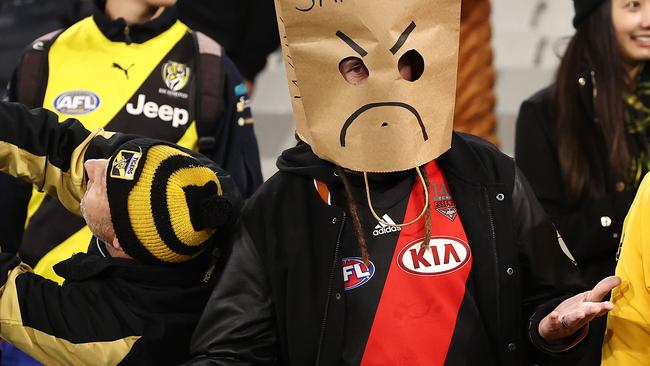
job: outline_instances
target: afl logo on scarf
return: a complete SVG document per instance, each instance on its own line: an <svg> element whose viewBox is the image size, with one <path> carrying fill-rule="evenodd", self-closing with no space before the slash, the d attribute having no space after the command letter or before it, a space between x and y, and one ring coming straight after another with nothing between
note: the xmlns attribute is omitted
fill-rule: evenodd
<svg viewBox="0 0 650 366"><path fill-rule="evenodd" d="M400 252L397 259L399 267L406 272L411 274L427 276L434 276L447 274L455 271L467 264L471 256L471 252L468 244L458 238L446 237L435 237L430 239L430 245L428 249L422 245L422 240L415 241L405 246Z"/></svg>
<svg viewBox="0 0 650 366"><path fill-rule="evenodd" d="M62 93L55 98L53 105L58 112L69 115L81 115L89 113L97 109L100 104L100 98L92 92L88 91L79 90L77 91L70 91Z"/></svg>
<svg viewBox="0 0 650 366"><path fill-rule="evenodd" d="M186 85L189 79L190 75L190 69L187 65L172 61L168 61L162 65L162 77L166 85L170 90L175 91L179 91L183 89Z"/></svg>
<svg viewBox="0 0 650 366"><path fill-rule="evenodd" d="M365 264L363 258L357 257L342 258L343 277L345 290L351 290L361 286L368 282L371 279L375 272L374 264L370 261L368 261L368 265Z"/></svg>

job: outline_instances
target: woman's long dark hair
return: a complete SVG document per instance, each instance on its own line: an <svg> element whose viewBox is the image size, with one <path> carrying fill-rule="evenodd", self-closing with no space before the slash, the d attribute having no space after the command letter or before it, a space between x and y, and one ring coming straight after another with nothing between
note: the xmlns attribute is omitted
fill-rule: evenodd
<svg viewBox="0 0 650 366"><path fill-rule="evenodd" d="M606 182L601 178L602 168L607 169L612 177L617 180L623 180L630 166L630 156L626 140L624 117L624 92L628 84L622 57L613 26L611 11L611 0L606 1L578 27L568 46L559 68L554 92L557 117L557 126L558 154L562 176L565 186L568 199L572 204L584 199L598 198L604 195ZM580 102L578 75L582 75L593 83L594 93L593 97L594 119L590 119ZM598 146L604 142L608 155L608 161L598 162Z"/></svg>

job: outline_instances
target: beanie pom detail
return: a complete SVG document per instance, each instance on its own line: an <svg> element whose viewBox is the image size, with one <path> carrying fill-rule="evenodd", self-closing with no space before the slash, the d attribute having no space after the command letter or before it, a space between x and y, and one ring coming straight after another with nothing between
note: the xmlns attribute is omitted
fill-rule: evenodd
<svg viewBox="0 0 650 366"><path fill-rule="evenodd" d="M213 180L202 186L190 186L184 187L184 189L190 212L190 217L194 230L199 231L206 229L206 228L217 229L228 223L232 217L233 208L231 203L224 198L218 195L218 186Z"/></svg>

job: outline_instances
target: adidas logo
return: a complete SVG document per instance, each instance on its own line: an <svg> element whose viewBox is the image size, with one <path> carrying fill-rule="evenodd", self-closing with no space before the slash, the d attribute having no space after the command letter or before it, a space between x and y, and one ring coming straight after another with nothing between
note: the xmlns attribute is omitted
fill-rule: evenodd
<svg viewBox="0 0 650 366"><path fill-rule="evenodd" d="M401 227L394 227L385 225L381 223L379 223L379 224L375 226L375 230L374 230L372 235L377 236L385 234L390 233L401 231ZM396 224L395 223L386 213L382 218L385 222L392 224Z"/></svg>

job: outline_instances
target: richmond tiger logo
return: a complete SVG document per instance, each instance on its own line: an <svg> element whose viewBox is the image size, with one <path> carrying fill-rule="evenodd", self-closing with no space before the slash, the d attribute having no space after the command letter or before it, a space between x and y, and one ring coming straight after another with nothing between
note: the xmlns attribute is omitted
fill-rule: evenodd
<svg viewBox="0 0 650 366"><path fill-rule="evenodd" d="M175 91L179 91L183 89L189 81L191 70L187 65L173 61L167 61L162 67L162 77L166 85L170 90Z"/></svg>

